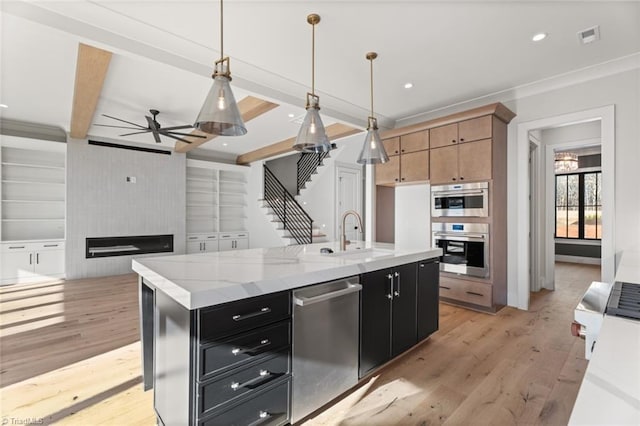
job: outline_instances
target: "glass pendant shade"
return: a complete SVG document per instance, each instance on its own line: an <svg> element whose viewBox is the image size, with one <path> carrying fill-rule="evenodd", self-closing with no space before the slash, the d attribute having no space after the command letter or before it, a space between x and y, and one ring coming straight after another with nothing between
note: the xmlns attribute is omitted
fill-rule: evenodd
<svg viewBox="0 0 640 426"><path fill-rule="evenodd" d="M565 152L555 153L554 159L555 161L555 172L568 172L573 171L578 169L578 157L575 153Z"/></svg>
<svg viewBox="0 0 640 426"><path fill-rule="evenodd" d="M202 108L196 119L195 127L199 130L210 134L226 136L240 136L246 134L247 130L230 86L230 77L223 75L215 75L213 79L214 83L206 98Z"/></svg>
<svg viewBox="0 0 640 426"><path fill-rule="evenodd" d="M369 116L369 124L363 146L356 163L363 164L375 164L386 163L389 159L378 133L377 123L375 118Z"/></svg>
<svg viewBox="0 0 640 426"><path fill-rule="evenodd" d="M306 110L307 111L293 147L295 150L310 153L319 153L331 151L332 146L326 134L324 125L320 116L318 98L314 96L312 96Z"/></svg>

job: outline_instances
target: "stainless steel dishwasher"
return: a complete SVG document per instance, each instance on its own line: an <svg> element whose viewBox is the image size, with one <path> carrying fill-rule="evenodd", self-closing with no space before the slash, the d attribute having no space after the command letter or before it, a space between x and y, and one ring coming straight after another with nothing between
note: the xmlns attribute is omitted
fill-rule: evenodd
<svg viewBox="0 0 640 426"><path fill-rule="evenodd" d="M295 423L356 384L358 380L359 293L361 289L358 275L340 280L320 284L293 291L293 352L292 373L293 377L292 408L292 423Z"/></svg>

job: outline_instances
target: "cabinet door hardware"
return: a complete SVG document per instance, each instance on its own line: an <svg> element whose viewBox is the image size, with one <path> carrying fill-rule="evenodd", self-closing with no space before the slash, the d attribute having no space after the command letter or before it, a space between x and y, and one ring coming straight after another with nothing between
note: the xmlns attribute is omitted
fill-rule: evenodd
<svg viewBox="0 0 640 426"><path fill-rule="evenodd" d="M480 293L470 291L466 291L467 294L483 297L484 295Z"/></svg>
<svg viewBox="0 0 640 426"><path fill-rule="evenodd" d="M209 236L206 238L210 239L214 239L217 237L215 236Z"/></svg>
<svg viewBox="0 0 640 426"><path fill-rule="evenodd" d="M10 246L9 249L23 249L26 247L24 246Z"/></svg>
<svg viewBox="0 0 640 426"><path fill-rule="evenodd" d="M243 388L253 389L259 386L266 381L270 380L271 372L267 370L260 370L259 374L258 376L243 383L232 382L230 386L234 391Z"/></svg>
<svg viewBox="0 0 640 426"><path fill-rule="evenodd" d="M269 313L271 312L271 308L267 307L263 307L258 311L251 313L243 315L235 315L231 318L235 321L240 321L244 320L258 316Z"/></svg>
<svg viewBox="0 0 640 426"><path fill-rule="evenodd" d="M451 142L455 144L456 142L456 141L454 138Z"/></svg>
<svg viewBox="0 0 640 426"><path fill-rule="evenodd" d="M36 253L36 264L39 264L39 253Z"/></svg>
<svg viewBox="0 0 640 426"><path fill-rule="evenodd" d="M58 244L45 244L44 247L58 247Z"/></svg>
<svg viewBox="0 0 640 426"><path fill-rule="evenodd" d="M395 272L394 274L397 279L396 289L394 292L394 296L399 297L400 297L400 274L399 272Z"/></svg>
<svg viewBox="0 0 640 426"><path fill-rule="evenodd" d="M464 180L464 177L462 176L460 176L460 180Z"/></svg>
<svg viewBox="0 0 640 426"><path fill-rule="evenodd" d="M253 422L247 425L250 426L258 426L262 424L265 424L269 419L273 417L273 415L266 411L260 411L259 414L259 418Z"/></svg>
<svg viewBox="0 0 640 426"><path fill-rule="evenodd" d="M451 288L446 286L440 285L439 287L443 289L450 290L451 290Z"/></svg>
<svg viewBox="0 0 640 426"><path fill-rule="evenodd" d="M465 139L464 138L460 138L460 142L463 142Z"/></svg>
<svg viewBox="0 0 640 426"><path fill-rule="evenodd" d="M268 339L262 339L258 345L251 348L239 349L241 348L235 348L231 351L233 355L238 355L247 353L251 356L255 355L255 352L259 351L261 349L266 346L269 346L272 342Z"/></svg>
<svg viewBox="0 0 640 426"><path fill-rule="evenodd" d="M454 181L456 181L456 178L454 177L451 179Z"/></svg>
<svg viewBox="0 0 640 426"><path fill-rule="evenodd" d="M393 300L393 287L394 283L393 280L393 276L392 274L388 274L387 277L388 278L390 282L390 287L388 295L387 293L387 298L391 300Z"/></svg>
<svg viewBox="0 0 640 426"><path fill-rule="evenodd" d="M33 254L31 252L29 256L30 260L29 263L30 265L34 263L32 263L33 258Z"/></svg>

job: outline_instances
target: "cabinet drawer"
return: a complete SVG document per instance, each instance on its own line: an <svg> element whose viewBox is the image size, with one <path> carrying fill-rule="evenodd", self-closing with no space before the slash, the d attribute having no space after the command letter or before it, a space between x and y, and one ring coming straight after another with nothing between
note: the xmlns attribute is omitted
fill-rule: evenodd
<svg viewBox="0 0 640 426"><path fill-rule="evenodd" d="M65 244L64 242L54 241L51 241L47 242L42 242L34 244L36 246L36 250L38 251L55 250L64 250L65 248Z"/></svg>
<svg viewBox="0 0 640 426"><path fill-rule="evenodd" d="M198 314L198 335L201 341L210 341L214 338L234 334L269 324L290 317L291 311L290 292L281 292L275 294L262 296L233 302L217 307L200 310Z"/></svg>
<svg viewBox="0 0 640 426"><path fill-rule="evenodd" d="M230 233L226 233L220 234L220 239L237 239L248 238L248 233L244 232L236 233L238 232L232 232Z"/></svg>
<svg viewBox="0 0 640 426"><path fill-rule="evenodd" d="M279 354L260 363L233 372L206 384L201 385L198 393L199 413L205 413L229 401L239 398L252 392L256 392L275 380L289 373L290 368L289 355L289 351L279 353Z"/></svg>
<svg viewBox="0 0 640 426"><path fill-rule="evenodd" d="M440 297L451 299L488 307L492 306L492 285L477 282L454 279L440 276Z"/></svg>
<svg viewBox="0 0 640 426"><path fill-rule="evenodd" d="M249 333L201 348L200 377L205 378L213 374L217 374L233 368L259 360L273 353L290 347L290 320L272 326L264 327Z"/></svg>
<svg viewBox="0 0 640 426"><path fill-rule="evenodd" d="M2 244L2 252L4 253L19 252L23 252L36 251L39 245L34 243L21 243L10 243Z"/></svg>
<svg viewBox="0 0 640 426"><path fill-rule="evenodd" d="M228 409L200 422L200 426L234 426L255 425L260 424L261 426L272 425L283 425L289 423L289 406L290 382L287 381L258 393L250 399L235 405Z"/></svg>

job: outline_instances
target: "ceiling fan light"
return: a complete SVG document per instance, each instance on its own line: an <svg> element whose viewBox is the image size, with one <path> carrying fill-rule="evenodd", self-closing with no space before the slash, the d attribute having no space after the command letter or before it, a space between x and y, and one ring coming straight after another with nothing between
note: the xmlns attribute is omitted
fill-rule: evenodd
<svg viewBox="0 0 640 426"><path fill-rule="evenodd" d="M214 82L197 117L194 127L203 132L216 135L229 136L240 136L246 134L247 131L237 104L229 83L231 79L224 75L218 75L214 76Z"/></svg>
<svg viewBox="0 0 640 426"><path fill-rule="evenodd" d="M304 152L314 153L329 152L332 148L331 144L326 134L325 128L319 113L319 106L316 98L312 98L311 104L306 109L306 114L296 139L293 149Z"/></svg>
<svg viewBox="0 0 640 426"><path fill-rule="evenodd" d="M357 160L357 164L378 164L385 163L390 160L383 145L378 132L377 123L375 118L369 116L369 125L362 149Z"/></svg>

